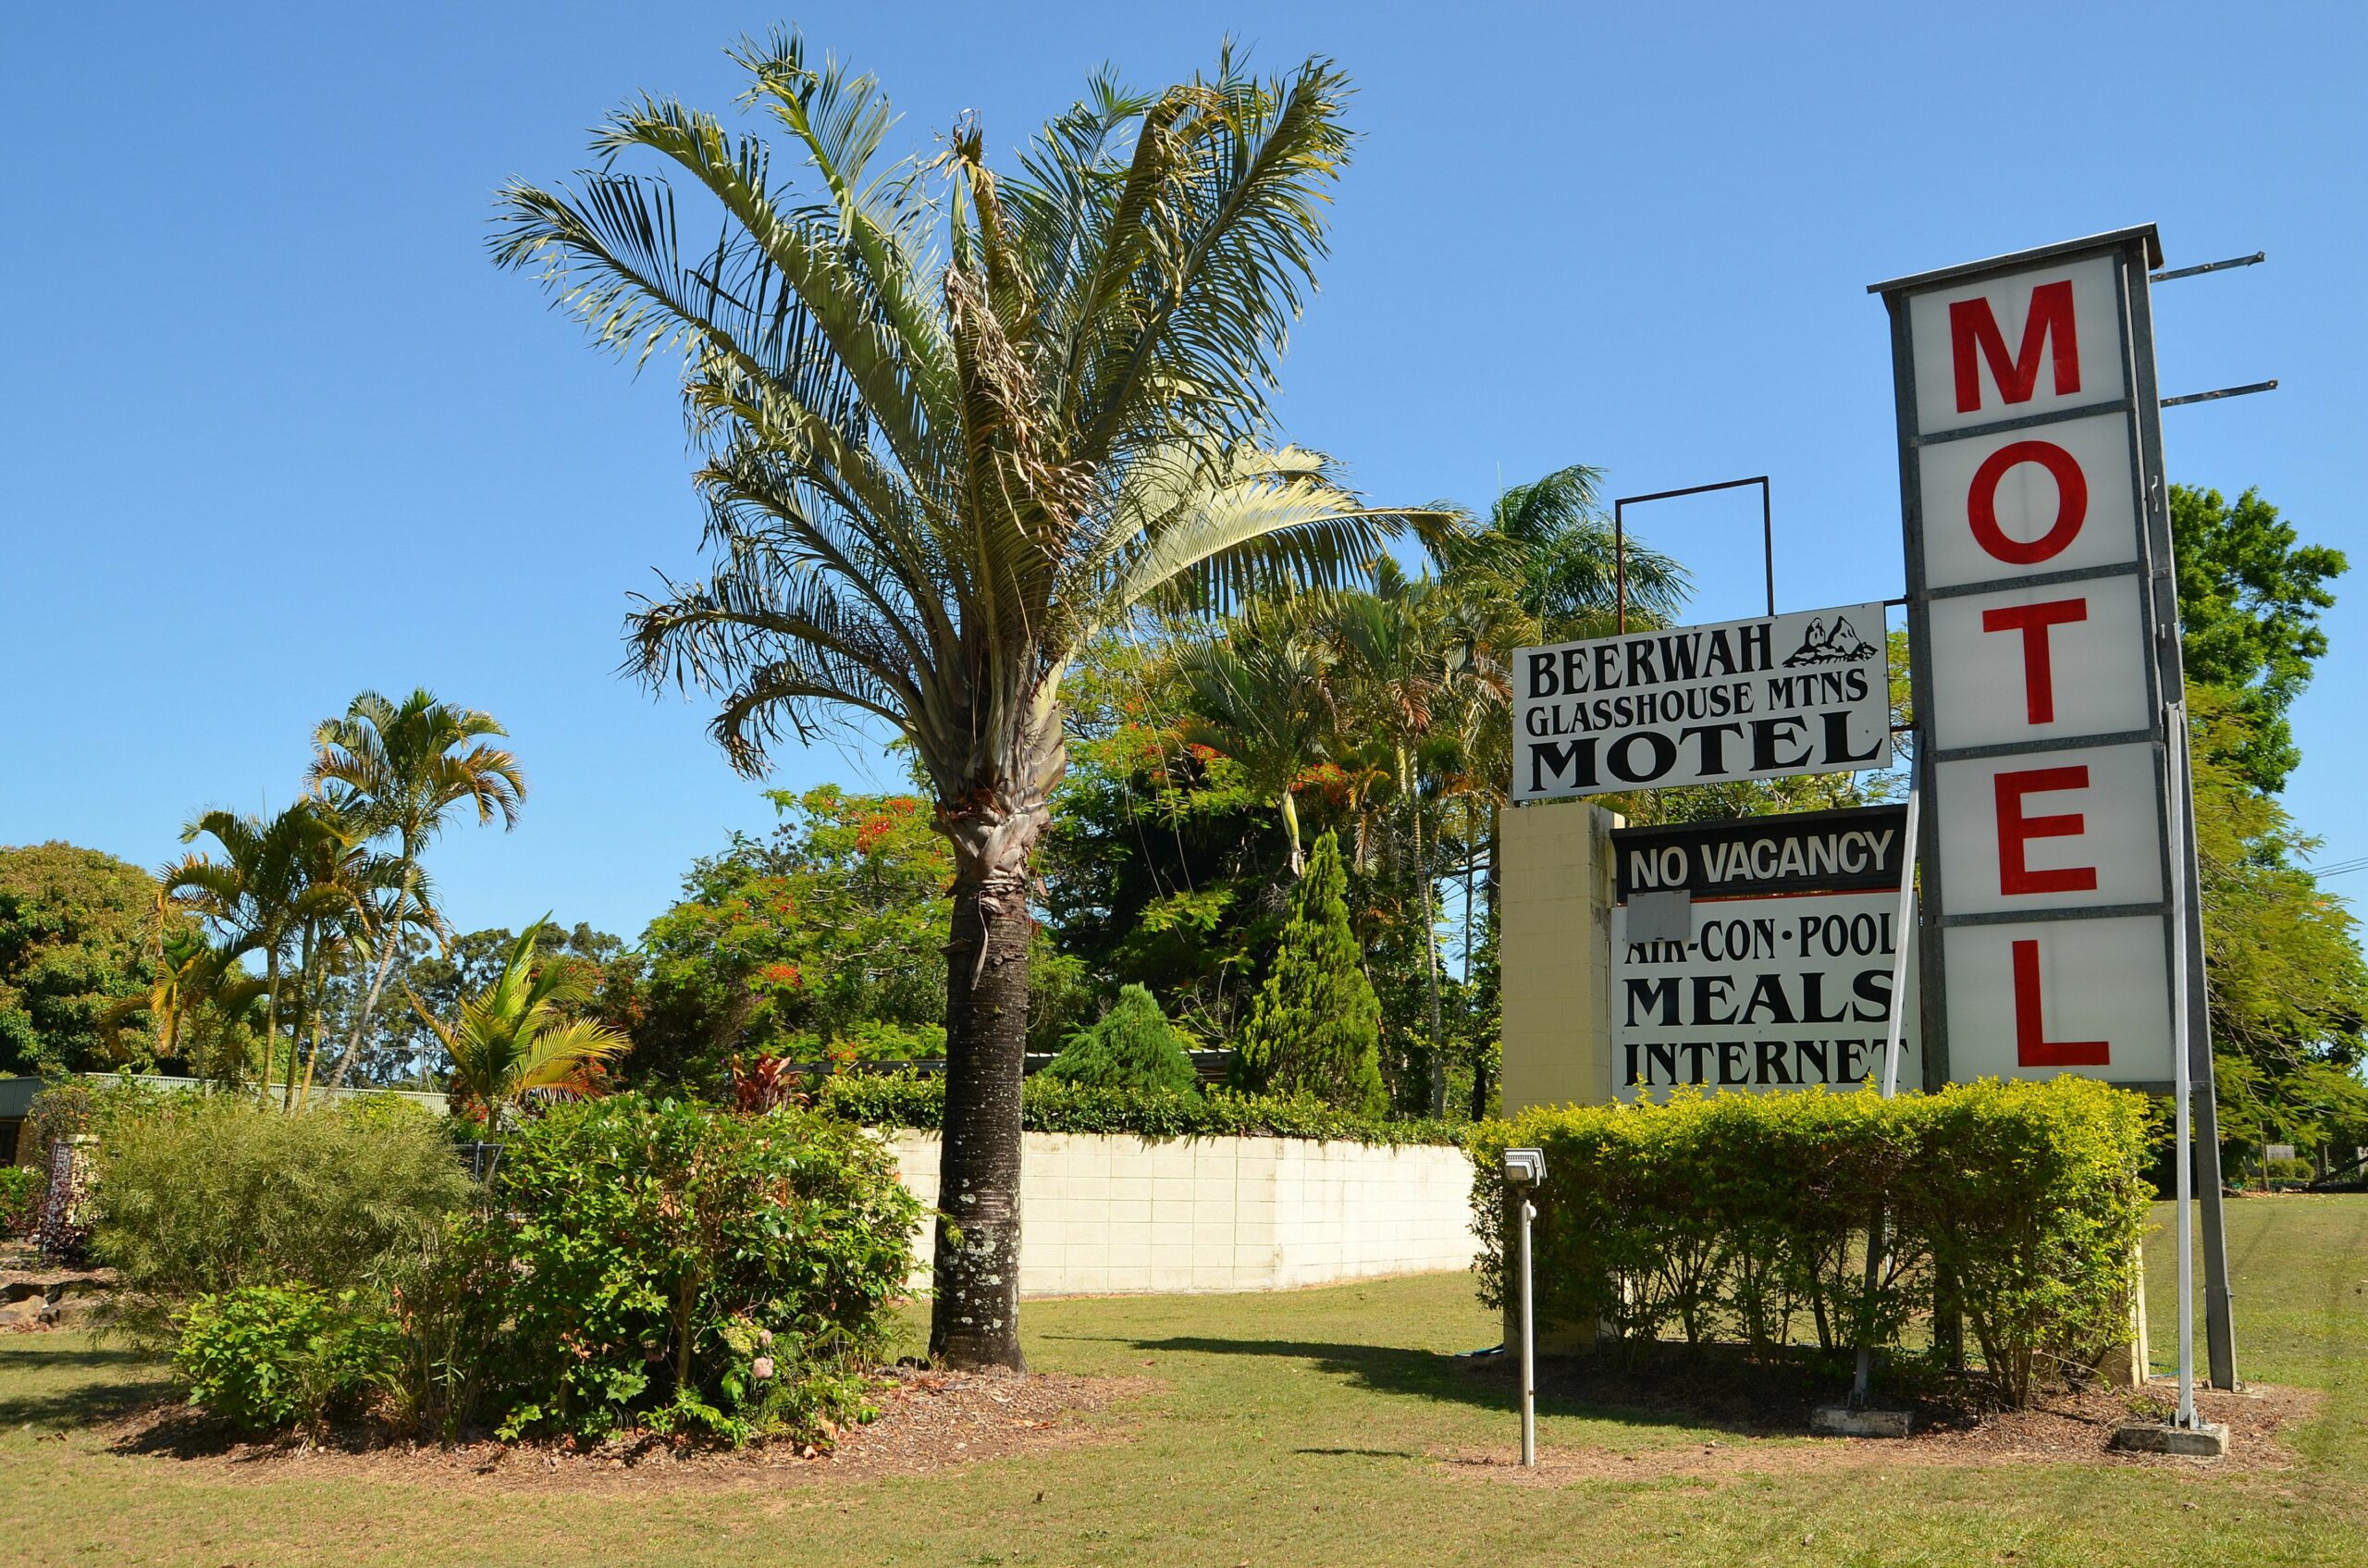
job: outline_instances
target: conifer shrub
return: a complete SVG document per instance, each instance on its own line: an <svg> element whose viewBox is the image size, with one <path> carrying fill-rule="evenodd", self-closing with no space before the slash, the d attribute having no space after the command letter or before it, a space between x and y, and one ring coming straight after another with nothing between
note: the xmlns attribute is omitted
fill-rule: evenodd
<svg viewBox="0 0 2368 1568"><path fill-rule="evenodd" d="M2127 1290L2147 1210L2148 1105L2142 1096L2068 1076L2047 1082L1985 1082L1885 1101L1870 1092L1705 1095L1684 1090L1666 1103L1537 1109L1474 1130L1474 1219L1482 1239L1482 1299L1502 1304L1509 1210L1499 1157L1508 1145L1543 1149L1548 1179L1535 1194L1534 1291L1542 1321L1601 1325L1618 1342L1740 1340L1762 1353L1804 1341L1828 1351L1903 1345L1932 1323L1941 1293L1955 1303L1991 1393L2018 1407L2049 1375L2078 1375L2128 1338ZM1884 1228L1883 1266L1869 1300L1861 1269L1866 1234L1879 1218Z"/></svg>
<svg viewBox="0 0 2368 1568"><path fill-rule="evenodd" d="M1335 833L1318 838L1297 886L1274 964L1236 1047L1236 1085L1252 1093L1310 1096L1348 1111L1379 1117L1388 1107L1379 1065L1380 1009L1349 919L1346 902L1346 874Z"/></svg>
<svg viewBox="0 0 2368 1568"><path fill-rule="evenodd" d="M1112 1008L1096 1023L1070 1034L1058 1055L1042 1070L1049 1080L1094 1088L1144 1090L1181 1093L1193 1092L1199 1080L1181 1037L1166 1018L1153 994L1143 985L1131 983L1124 986Z"/></svg>

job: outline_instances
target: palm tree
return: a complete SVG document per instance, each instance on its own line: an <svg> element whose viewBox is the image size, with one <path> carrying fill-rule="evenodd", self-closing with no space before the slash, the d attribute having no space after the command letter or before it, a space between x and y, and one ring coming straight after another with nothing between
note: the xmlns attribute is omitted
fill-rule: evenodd
<svg viewBox="0 0 2368 1568"><path fill-rule="evenodd" d="M498 1129L504 1115L535 1095L573 1097L594 1092L598 1068L631 1047L627 1036L601 1023L566 1017L562 1009L586 996L589 987L574 964L551 955L537 967L536 939L549 919L549 915L530 925L513 944L501 975L476 997L462 1001L458 1018L450 1024L435 1019L416 995L406 991L414 1012L442 1043L452 1063L447 1080L447 1095L456 1114L476 1113L490 1130Z"/></svg>
<svg viewBox="0 0 2368 1568"><path fill-rule="evenodd" d="M1235 619L1225 636L1187 643L1177 663L1191 710L1178 724L1183 738L1223 753L1239 764L1252 787L1275 802L1287 838L1289 872L1294 881L1303 874L1305 860L1294 793L1335 721L1326 686L1326 668L1320 646L1278 608L1264 607Z"/></svg>
<svg viewBox="0 0 2368 1568"><path fill-rule="evenodd" d="M513 828L525 793L525 782L512 752L482 742L507 733L488 713L445 705L423 688L398 704L372 690L356 696L342 717L324 721L316 727L309 785L366 826L373 836L393 835L401 875L375 902L372 923L390 934L410 924L440 930L426 890L419 857L456 808L472 807L481 826L500 816L506 829ZM343 1086L357 1060L401 943L391 938L378 943L375 965L333 1083Z"/></svg>
<svg viewBox="0 0 2368 1568"><path fill-rule="evenodd" d="M221 858L193 853L164 869L163 890L178 906L213 924L219 939L219 960L229 965L258 953L265 962L265 1052L260 1080L266 1096L278 1057L288 962L296 958L299 986L290 1016L295 1026L289 1048L284 1098L293 1100L296 1050L317 977L315 946L352 941L367 927L362 901L377 873L356 865L359 834L323 802L302 798L269 820L216 809L204 813L184 827L183 843L211 835L221 851Z"/></svg>
<svg viewBox="0 0 2368 1568"><path fill-rule="evenodd" d="M645 680L719 693L713 732L736 767L759 773L770 744L854 716L896 734L926 774L956 858L947 1003L948 1072L931 1353L949 1365L1018 1367L1019 1094L1028 1009L1030 861L1066 761L1061 679L1079 649L1153 606L1209 612L1268 584L1337 581L1371 559L1404 515L1362 506L1315 453L1269 448L1268 389L1325 243L1324 204L1349 151L1342 76L1317 60L1277 80L1250 77L1227 50L1214 73L1146 95L1098 76L1082 102L1046 126L1007 179L987 168L983 130L966 117L936 156L884 165L879 150L894 116L877 84L779 34L733 51L815 183L803 194L777 177L768 143L672 101L643 99L613 114L593 142L604 164L571 193L513 184L503 194L498 260L535 271L600 343L635 361L679 346L693 431L705 443L709 578L675 584L634 617L635 662ZM669 179L617 171L625 155L655 155L716 216L693 219L715 245L686 253Z"/></svg>
<svg viewBox="0 0 2368 1568"><path fill-rule="evenodd" d="M1328 617L1338 651L1335 661L1358 699L1350 722L1387 749L1391 781L1409 841L1409 865L1423 932L1424 974L1429 1027L1428 1114L1444 1115L1446 1077L1433 858L1437 834L1425 835L1425 818L1435 792L1425 787L1424 756L1448 700L1451 670L1449 594L1436 578L1410 576L1389 560L1376 563L1372 590L1341 597Z"/></svg>
<svg viewBox="0 0 2368 1568"><path fill-rule="evenodd" d="M155 943L151 954L151 972L148 991L116 1001L100 1017L101 1038L113 1049L122 1031L136 1019L144 1019L154 1033L158 1056L178 1057L191 1025L204 1014L213 1013L227 1026L236 1026L264 996L266 984L240 968L236 955L214 945L174 902L160 882L157 897Z"/></svg>
<svg viewBox="0 0 2368 1568"><path fill-rule="evenodd" d="M1518 604L1535 624L1537 641L1563 641L1611 634L1617 594L1617 544L1599 500L1600 469L1573 464L1502 491L1489 511L1484 535L1516 547L1496 570L1505 570ZM1661 623L1683 604L1691 584L1688 573L1670 557L1638 544L1632 536L1625 547L1627 592L1632 617L1647 625Z"/></svg>

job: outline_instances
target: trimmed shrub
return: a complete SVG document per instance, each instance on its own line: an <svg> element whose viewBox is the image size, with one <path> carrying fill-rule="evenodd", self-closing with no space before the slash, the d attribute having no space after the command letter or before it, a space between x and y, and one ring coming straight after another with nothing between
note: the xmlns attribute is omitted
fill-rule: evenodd
<svg viewBox="0 0 2368 1568"><path fill-rule="evenodd" d="M1604 1323L1622 1341L1739 1340L1763 1352L1805 1338L1828 1350L1898 1343L1911 1322L1930 1320L1939 1290L1955 1303L1997 1397L2020 1406L2045 1368L2085 1369L2126 1337L2130 1260L2146 1216L2147 1104L2141 1096L2066 1077L2046 1083L1983 1083L1885 1101L1871 1093L1701 1095L1683 1091L1669 1103L1542 1109L1474 1130L1474 1220L1483 1239L1483 1300L1502 1304L1507 1211L1498 1157L1507 1145L1543 1148L1548 1179L1536 1195L1535 1278L1539 1314L1548 1320ZM1884 1227L1883 1266L1870 1298L1861 1274L1867 1233Z"/></svg>
<svg viewBox="0 0 2368 1568"><path fill-rule="evenodd" d="M1351 1142L1371 1145L1459 1145L1465 1130L1445 1122L1419 1119L1388 1121L1344 1111L1314 1099L1249 1096L1222 1090L1207 1093L1106 1089L1064 1082L1038 1074L1026 1080L1021 1094L1024 1130L1054 1133L1132 1134L1153 1142L1200 1137L1280 1137ZM866 1126L938 1130L944 1124L944 1080L906 1073L844 1075L824 1080L816 1093L816 1109L828 1116Z"/></svg>
<svg viewBox="0 0 2368 1568"><path fill-rule="evenodd" d="M1389 1104L1378 1066L1380 1012L1347 910L1345 872L1336 835L1328 831L1315 844L1304 874L1292 891L1291 906L1272 970L1264 982L1237 1045L1236 1085L1246 1090L1311 1096L1346 1110L1378 1118Z"/></svg>
<svg viewBox="0 0 2368 1568"><path fill-rule="evenodd" d="M1187 1093L1198 1088L1198 1077L1180 1038L1146 986L1130 983L1122 988L1115 1005L1097 1023L1073 1033L1042 1074L1054 1080L1098 1088L1151 1090Z"/></svg>
<svg viewBox="0 0 2368 1568"><path fill-rule="evenodd" d="M245 1097L209 1096L161 1100L146 1114L115 1118L101 1128L95 1194L94 1255L119 1271L121 1283L112 1306L118 1326L150 1343L166 1340L171 1310L199 1297L249 1286L304 1285L329 1293L376 1288L475 1192L437 1118L401 1101L365 1099L291 1113L260 1106Z"/></svg>
<svg viewBox="0 0 2368 1568"><path fill-rule="evenodd" d="M2293 1181L2309 1182L2316 1178L2316 1170L2310 1160L2296 1156L2266 1160L2264 1173L2271 1181Z"/></svg>
<svg viewBox="0 0 2368 1568"><path fill-rule="evenodd" d="M775 1432L826 1442L837 1425L870 1417L865 1377L884 1340L889 1306L909 1272L909 1239L922 1210L897 1180L887 1150L858 1129L807 1111L782 1109L745 1117L681 1103L623 1095L554 1108L509 1138L495 1179L495 1214L462 1230L464 1257L502 1297L507 1330L497 1349L504 1437L537 1429L591 1438L628 1426L740 1442Z"/></svg>
<svg viewBox="0 0 2368 1568"><path fill-rule="evenodd" d="M300 1425L318 1433L335 1417L356 1410L393 1378L400 1354L398 1332L385 1315L351 1290L333 1297L308 1285L251 1285L198 1297L179 1318L179 1336L174 1357L175 1377L193 1402L251 1433L269 1433Z"/></svg>
<svg viewBox="0 0 2368 1568"><path fill-rule="evenodd" d="M0 1238L22 1238L33 1235L39 1220L43 1174L33 1167L0 1167Z"/></svg>

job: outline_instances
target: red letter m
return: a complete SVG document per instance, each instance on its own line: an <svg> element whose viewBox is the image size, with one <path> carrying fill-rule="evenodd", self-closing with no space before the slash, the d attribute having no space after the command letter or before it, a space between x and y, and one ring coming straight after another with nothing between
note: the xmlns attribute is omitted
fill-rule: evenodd
<svg viewBox="0 0 2368 1568"><path fill-rule="evenodd" d="M2080 382L2071 282L2066 278L2034 287L2019 349L2011 358L1989 300L1979 297L1951 302L1949 309L1957 411L1974 413L1983 404L1976 349L1987 362L2005 403L2029 401L2037 385L2041 348L2053 332L2054 391L2059 396L2079 391Z"/></svg>

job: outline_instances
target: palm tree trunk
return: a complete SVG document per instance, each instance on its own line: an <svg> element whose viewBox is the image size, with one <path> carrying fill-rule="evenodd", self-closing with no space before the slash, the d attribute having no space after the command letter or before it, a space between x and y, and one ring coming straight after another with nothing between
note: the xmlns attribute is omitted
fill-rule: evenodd
<svg viewBox="0 0 2368 1568"><path fill-rule="evenodd" d="M296 1102L300 1106L308 1104L314 1086L323 1038L326 1011L326 991L331 966L329 957L325 953L317 975L313 984L313 1000L310 1009L310 1040L306 1050L303 1074Z"/></svg>
<svg viewBox="0 0 2368 1568"><path fill-rule="evenodd" d="M1396 747L1396 763L1400 799L1407 805L1412 836L1412 868L1418 890L1417 904L1424 925L1424 977L1429 1025L1427 1113L1435 1118L1445 1117L1446 1074L1438 980L1438 957L1432 881L1424 835L1419 782L1403 742Z"/></svg>
<svg viewBox="0 0 2368 1568"><path fill-rule="evenodd" d="M1420 885L1419 906L1424 922L1425 962L1424 973L1430 1039L1429 1086L1429 1115L1436 1119L1445 1117L1447 1080L1439 982L1440 962L1437 940L1434 881L1425 850L1421 818L1421 801L1413 798L1414 871Z"/></svg>
<svg viewBox="0 0 2368 1568"><path fill-rule="evenodd" d="M292 1018L284 1087L282 1093L282 1110L293 1107L297 1063L304 1028L313 963L313 932L308 921L302 939L296 1007Z"/></svg>
<svg viewBox="0 0 2368 1568"><path fill-rule="evenodd" d="M278 1019L280 985L280 964L278 952L275 948L266 953L266 1004L263 1057L258 1068L259 1104L268 1106L278 1038Z"/></svg>
<svg viewBox="0 0 2368 1568"><path fill-rule="evenodd" d="M1020 1235L1021 1100L1029 1001L1030 941L1034 922L1026 907L1026 848L1006 851L1007 863L957 873L954 887L947 984L946 1092L934 1256L931 1355L933 1363L953 1368L1025 1371L1017 1328Z"/></svg>
<svg viewBox="0 0 2368 1568"><path fill-rule="evenodd" d="M363 1042L392 969L403 907L413 895L417 871L416 853L405 842L403 880L378 933L380 952L370 986L361 1006L344 1055L332 1083L332 1088L345 1088L352 1063L359 1057Z"/></svg>

